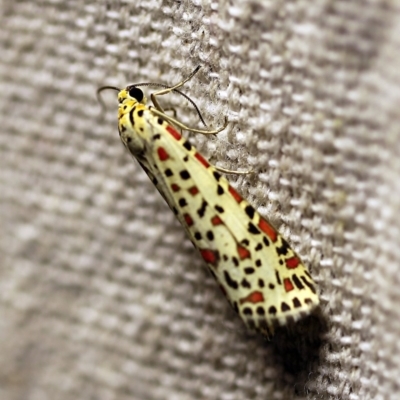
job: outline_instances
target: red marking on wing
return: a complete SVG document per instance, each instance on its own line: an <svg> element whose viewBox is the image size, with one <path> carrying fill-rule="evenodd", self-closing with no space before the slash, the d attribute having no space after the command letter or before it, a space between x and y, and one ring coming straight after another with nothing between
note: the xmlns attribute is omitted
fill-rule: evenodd
<svg viewBox="0 0 400 400"><path fill-rule="evenodd" d="M195 153L195 158L196 158L207 168L208 168L210 164L209 164L207 160L205 160L203 156L199 153Z"/></svg>
<svg viewBox="0 0 400 400"><path fill-rule="evenodd" d="M183 217L185 221L188 226L192 226L193 224L193 220L189 214L184 214Z"/></svg>
<svg viewBox="0 0 400 400"><path fill-rule="evenodd" d="M283 284L286 292L288 292L294 289L294 287L290 279L289 278L286 278L283 280Z"/></svg>
<svg viewBox="0 0 400 400"><path fill-rule="evenodd" d="M214 216L211 220L212 225L216 226L217 225L223 224L223 223L220 217L218 216Z"/></svg>
<svg viewBox="0 0 400 400"><path fill-rule="evenodd" d="M210 264L216 265L218 261L218 253L219 252L208 249L201 249L200 251L201 255L205 261L206 262Z"/></svg>
<svg viewBox="0 0 400 400"><path fill-rule="evenodd" d="M250 252L245 248L239 245L237 247L237 251L240 259L242 260L248 258L250 258Z"/></svg>
<svg viewBox="0 0 400 400"><path fill-rule="evenodd" d="M277 239L277 233L273 227L262 218L260 218L260 220L258 224L258 226L274 243Z"/></svg>
<svg viewBox="0 0 400 400"><path fill-rule="evenodd" d="M166 128L166 129L176 140L180 140L181 139L181 135L171 126L169 124Z"/></svg>
<svg viewBox="0 0 400 400"><path fill-rule="evenodd" d="M163 161L167 160L169 158L169 154L167 152L163 147L159 147L157 150L158 155L160 160Z"/></svg>
<svg viewBox="0 0 400 400"><path fill-rule="evenodd" d="M248 302L255 304L255 303L264 302L264 300L263 293L258 291L254 291L247 296L239 300L241 304Z"/></svg>
<svg viewBox="0 0 400 400"><path fill-rule="evenodd" d="M181 189L180 186L174 183L172 184L171 185L171 189L175 192L179 191Z"/></svg>
<svg viewBox="0 0 400 400"><path fill-rule="evenodd" d="M293 269L297 268L297 267L300 263L300 262L299 258L295 256L289 259L285 260L286 266L289 269Z"/></svg>
<svg viewBox="0 0 400 400"><path fill-rule="evenodd" d="M194 196L199 193L199 189L195 186L192 187L188 189L188 190L191 195Z"/></svg>
<svg viewBox="0 0 400 400"><path fill-rule="evenodd" d="M242 201L242 198L236 191L232 186L229 186L229 191L236 201L239 203Z"/></svg>

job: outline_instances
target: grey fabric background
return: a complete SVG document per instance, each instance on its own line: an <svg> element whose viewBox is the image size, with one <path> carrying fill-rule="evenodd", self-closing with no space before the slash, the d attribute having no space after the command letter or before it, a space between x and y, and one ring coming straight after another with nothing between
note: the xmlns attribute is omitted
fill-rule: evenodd
<svg viewBox="0 0 400 400"><path fill-rule="evenodd" d="M400 367L399 247L400 191L399 183L400 29L400 2L377 0L164 1L2 0L0 27L0 154L0 399L160 400L213 399L229 400L264 399L398 399ZM118 141L115 93L106 94L107 111L102 113L94 95L97 86L148 81L175 83L201 63L203 69L184 89L196 102L210 126L218 127L226 114L232 124L215 139L196 135L191 140L216 165L234 169L255 169L254 176L229 177L235 187L277 226L303 258L319 285L322 305L316 314L289 330L280 330L270 342L244 329L163 200ZM181 119L194 127L199 120L184 98L167 96L162 104L175 106Z"/></svg>

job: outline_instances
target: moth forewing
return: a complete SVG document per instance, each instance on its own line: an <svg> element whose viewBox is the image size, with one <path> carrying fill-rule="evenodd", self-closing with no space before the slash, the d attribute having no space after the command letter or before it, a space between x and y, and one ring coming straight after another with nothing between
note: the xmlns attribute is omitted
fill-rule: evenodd
<svg viewBox="0 0 400 400"><path fill-rule="evenodd" d="M303 263L282 237L229 183L177 130L173 125L196 132L208 132L189 128L163 113L160 105L158 109L148 106L141 90L132 85L119 92L119 130L122 142L139 162L185 229L191 241L198 250L232 306L247 325L270 336L276 325L283 325L310 313L319 303L314 282ZM167 87L158 93L163 95L169 91ZM182 86L187 79L169 90Z"/></svg>

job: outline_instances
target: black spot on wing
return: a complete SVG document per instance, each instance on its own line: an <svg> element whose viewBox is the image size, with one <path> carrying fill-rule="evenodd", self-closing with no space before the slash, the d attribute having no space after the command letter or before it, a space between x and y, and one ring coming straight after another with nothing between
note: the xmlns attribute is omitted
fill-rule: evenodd
<svg viewBox="0 0 400 400"><path fill-rule="evenodd" d="M213 175L217 182L218 181L219 181L221 177L221 176L217 171L213 171Z"/></svg>
<svg viewBox="0 0 400 400"><path fill-rule="evenodd" d="M301 276L302 281L303 281L315 295L316 291L313 285L309 282L307 280L305 277L306 276Z"/></svg>
<svg viewBox="0 0 400 400"><path fill-rule="evenodd" d="M260 232L251 221L250 223L249 221L248 225L248 229L249 233L256 234L260 234Z"/></svg>
<svg viewBox="0 0 400 400"><path fill-rule="evenodd" d="M258 315L262 316L265 315L265 309L263 307L259 306L260 307L257 307L256 311Z"/></svg>
<svg viewBox="0 0 400 400"><path fill-rule="evenodd" d="M290 248L289 244L282 238L281 241L282 241L282 245L280 247L276 247L276 249L278 256L282 255L286 255L288 252L288 251Z"/></svg>
<svg viewBox="0 0 400 400"><path fill-rule="evenodd" d="M279 285L281 285L281 280L280 279L279 272L276 270L275 269L276 278Z"/></svg>
<svg viewBox="0 0 400 400"><path fill-rule="evenodd" d="M185 198L182 198L178 200L178 203L180 207L184 207L187 206L187 202Z"/></svg>
<svg viewBox="0 0 400 400"><path fill-rule="evenodd" d="M312 281L312 278L310 274L307 270L304 270L304 272Z"/></svg>
<svg viewBox="0 0 400 400"><path fill-rule="evenodd" d="M258 243L256 247L255 246L255 251L260 251L262 248L263 247L261 243Z"/></svg>
<svg viewBox="0 0 400 400"><path fill-rule="evenodd" d="M269 314L274 315L276 315L277 311L277 310L275 306L273 306L269 307L269 311L268 309Z"/></svg>
<svg viewBox="0 0 400 400"><path fill-rule="evenodd" d="M253 219L253 218L255 214L255 210L251 205L247 205L245 208L245 210L246 214L250 217L249 218Z"/></svg>
<svg viewBox="0 0 400 400"><path fill-rule="evenodd" d="M198 214L200 218L204 217L205 212L208 205L208 203L204 200L203 199L201 206L197 211Z"/></svg>
<svg viewBox="0 0 400 400"><path fill-rule="evenodd" d="M304 289L304 286L295 273L294 275L293 273L292 278L292 279L295 285L299 290Z"/></svg>
<svg viewBox="0 0 400 400"><path fill-rule="evenodd" d="M241 282L241 286L245 288L251 288L251 286L249 282L244 278L243 279Z"/></svg>
<svg viewBox="0 0 400 400"><path fill-rule="evenodd" d="M228 286L234 289L237 289L238 287L238 282L232 279L228 272L225 269L224 273L224 277L226 282Z"/></svg>
<svg viewBox="0 0 400 400"><path fill-rule="evenodd" d="M224 212L224 208L218 205L216 205L215 208L219 213L223 213Z"/></svg>
<svg viewBox="0 0 400 400"><path fill-rule="evenodd" d="M251 308L247 307L246 306L243 310L243 314L248 315L252 315L253 313Z"/></svg>
<svg viewBox="0 0 400 400"><path fill-rule="evenodd" d="M298 298L296 297L294 298L293 299L293 304L295 308L297 308L301 307L301 304Z"/></svg>
<svg viewBox="0 0 400 400"><path fill-rule="evenodd" d="M183 180L187 180L190 179L190 175L188 171L186 170L182 170L180 173L180 175Z"/></svg>

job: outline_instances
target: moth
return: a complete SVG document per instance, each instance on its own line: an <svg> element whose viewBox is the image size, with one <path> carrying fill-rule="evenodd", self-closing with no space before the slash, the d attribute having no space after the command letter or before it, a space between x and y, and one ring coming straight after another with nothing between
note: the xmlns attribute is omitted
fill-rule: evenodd
<svg viewBox="0 0 400 400"><path fill-rule="evenodd" d="M255 329L270 337L276 326L283 326L289 321L296 321L311 312L319 303L316 286L306 267L287 242L270 223L257 212L229 183L221 173L230 171L212 166L178 130L207 134L216 134L225 128L214 130L203 130L190 128L165 112L157 100L159 96L174 92L181 94L193 104L204 122L196 105L179 89L197 73L201 67L197 67L187 78L173 86L155 83L142 83L130 85L121 90L112 86L104 86L97 91L112 89L118 91L118 127L121 140L129 152L134 156L174 213L207 265L231 305L248 327ZM140 86L154 86L162 89L150 94L153 105L147 105L147 100Z"/></svg>

